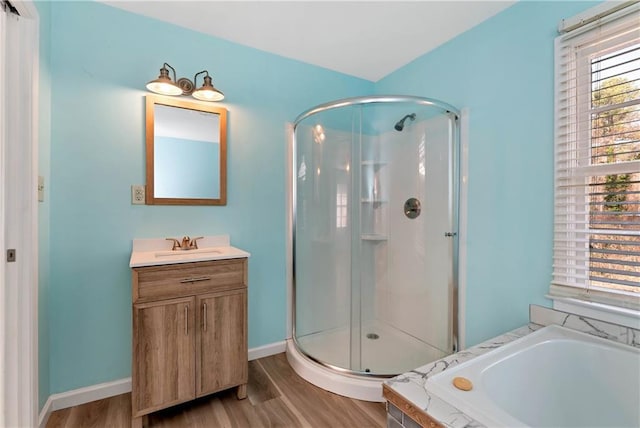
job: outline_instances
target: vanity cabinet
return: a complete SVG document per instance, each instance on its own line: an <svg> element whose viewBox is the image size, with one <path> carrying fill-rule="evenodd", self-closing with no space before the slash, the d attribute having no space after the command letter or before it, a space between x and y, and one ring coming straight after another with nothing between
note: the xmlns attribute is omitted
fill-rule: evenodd
<svg viewBox="0 0 640 428"><path fill-rule="evenodd" d="M245 398L248 373L247 334L247 258L241 258L155 266L137 267L132 269L133 314L132 399L133 426L142 426L142 415L202 396L233 387L238 387L237 395L239 399Z"/></svg>

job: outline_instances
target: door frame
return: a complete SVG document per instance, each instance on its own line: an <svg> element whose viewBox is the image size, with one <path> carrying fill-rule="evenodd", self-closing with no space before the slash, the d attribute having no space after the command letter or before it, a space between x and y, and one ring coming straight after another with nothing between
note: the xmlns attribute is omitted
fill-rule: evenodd
<svg viewBox="0 0 640 428"><path fill-rule="evenodd" d="M4 357L0 362L2 372L0 380L0 426L38 426L38 262L38 210L37 193L39 106L38 102L39 80L39 16L33 0L11 0L12 5L17 9L24 24L17 42L21 48L17 55L15 67L22 77L16 86L12 83L4 94L2 115L5 124L10 123L23 130L24 144L9 144L9 137L0 139L0 196L2 200L0 207L0 244L2 261L0 271L0 303L3 314L0 318L0 349ZM6 252L7 248L16 248L16 264L6 262ZM8 63L6 77L14 74L11 67Z"/></svg>

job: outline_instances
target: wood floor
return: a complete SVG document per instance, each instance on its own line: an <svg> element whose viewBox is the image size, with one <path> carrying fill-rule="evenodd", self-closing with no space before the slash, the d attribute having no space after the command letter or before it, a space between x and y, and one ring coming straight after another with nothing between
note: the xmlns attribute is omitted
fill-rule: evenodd
<svg viewBox="0 0 640 428"><path fill-rule="evenodd" d="M248 399L236 400L235 388L149 415L149 427L266 427L387 427L384 403L373 403L349 399L320 389L302 379L290 368L284 353L249 362ZM46 428L130 427L131 422L131 411L130 394L125 394L53 412L48 421Z"/></svg>

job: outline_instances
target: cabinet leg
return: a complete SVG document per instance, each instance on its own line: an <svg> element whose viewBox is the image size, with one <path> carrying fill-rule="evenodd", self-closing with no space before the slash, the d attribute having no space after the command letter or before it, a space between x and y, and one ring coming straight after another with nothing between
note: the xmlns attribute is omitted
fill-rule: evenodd
<svg viewBox="0 0 640 428"><path fill-rule="evenodd" d="M132 428L143 428L148 426L148 415L142 415L144 416L136 417L132 418L131 427Z"/></svg>
<svg viewBox="0 0 640 428"><path fill-rule="evenodd" d="M247 396L247 384L242 384L237 387L237 399L242 400L240 399L245 399Z"/></svg>
<svg viewBox="0 0 640 428"><path fill-rule="evenodd" d="M136 418L132 418L131 428L143 428L143 417L134 417Z"/></svg>

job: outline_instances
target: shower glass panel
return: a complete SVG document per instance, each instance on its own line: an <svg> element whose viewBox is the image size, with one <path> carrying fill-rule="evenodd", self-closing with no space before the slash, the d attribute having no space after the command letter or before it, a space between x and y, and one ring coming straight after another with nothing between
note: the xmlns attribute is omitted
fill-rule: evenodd
<svg viewBox="0 0 640 428"><path fill-rule="evenodd" d="M405 372L451 353L454 347L455 289L457 206L457 118L455 110L411 99L390 102L381 96L377 102L354 102L319 110L296 122L294 149L295 174L294 279L294 342L307 357L327 366L354 374L387 376Z"/></svg>

